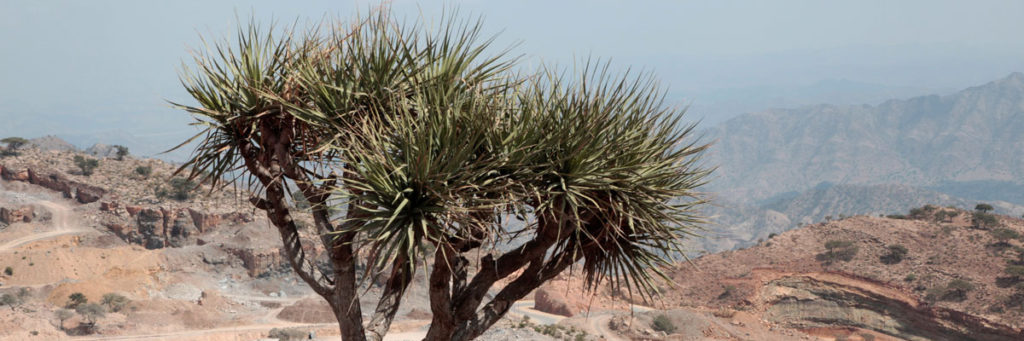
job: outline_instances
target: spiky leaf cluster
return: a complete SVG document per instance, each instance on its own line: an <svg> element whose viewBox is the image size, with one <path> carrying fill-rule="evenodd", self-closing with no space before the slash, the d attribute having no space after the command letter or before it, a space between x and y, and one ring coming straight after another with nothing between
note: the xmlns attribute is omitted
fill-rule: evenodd
<svg viewBox="0 0 1024 341"><path fill-rule="evenodd" d="M335 234L357 232L370 257L366 261L375 274L392 265L414 269L435 252L458 252L491 247L522 234L551 241L548 259L567 259L580 263L590 284L606 281L651 293L654 279L680 250L680 240L691 235L704 222L694 209L704 201L697 191L710 171L697 163L706 145L697 144L692 125L681 124L683 110L665 105L662 92L650 75L614 74L606 63L589 63L571 72L548 68L525 74L517 73L517 58L508 57L507 50L491 53L492 39L481 37L479 21L465 22L447 16L437 25L400 22L384 10L349 25L326 23L304 31L265 29L253 23L239 32L236 42L215 44L183 75L183 84L198 104L184 106L205 129L193 156L185 166L195 176L215 183L238 168L258 177L246 164L246 155L271 155L261 162L302 171L282 176L296 182L308 176L333 183L333 199L350 217ZM529 223L523 231L509 231L501 222L511 216L524 217Z"/></svg>

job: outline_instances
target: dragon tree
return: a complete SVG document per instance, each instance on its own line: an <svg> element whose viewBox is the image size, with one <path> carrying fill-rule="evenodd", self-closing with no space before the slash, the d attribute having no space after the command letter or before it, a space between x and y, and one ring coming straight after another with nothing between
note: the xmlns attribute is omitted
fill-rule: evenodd
<svg viewBox="0 0 1024 341"><path fill-rule="evenodd" d="M661 270L681 255L681 243L705 224L698 210L706 201L699 189L711 171L700 163L706 147L694 134L694 125L682 122L683 109L664 103L664 94L650 73L615 72L608 63L584 61L572 68L542 67L529 71L509 49L493 49L494 37L481 34L481 20L464 20L451 11L438 20L399 20L386 8L346 21L331 21L308 27L263 25L252 20L240 26L236 38L209 42L182 70L181 83L193 99L176 105L191 114L202 131L178 147L195 146L191 156L179 171L220 190L233 185L246 187L252 205L263 212L279 233L291 268L334 310L343 340L380 340L385 336L406 292L418 272L426 279L432 317L427 340L470 340L479 336L538 286L563 272L581 276L589 289L602 284L645 297L656 294L657 282L668 278ZM384 283L375 307L361 307L358 297L367 282ZM309 226L295 222L302 214L316 223ZM366 322L363 309L372 309Z"/></svg>

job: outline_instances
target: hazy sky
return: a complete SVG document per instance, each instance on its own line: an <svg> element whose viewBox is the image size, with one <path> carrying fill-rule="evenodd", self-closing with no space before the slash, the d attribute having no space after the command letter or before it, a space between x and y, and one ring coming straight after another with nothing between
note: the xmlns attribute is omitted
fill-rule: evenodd
<svg viewBox="0 0 1024 341"><path fill-rule="evenodd" d="M640 67L655 71L671 91L671 100L694 104L695 114L711 123L758 107L819 102L870 102L892 97L953 90L990 81L1024 69L1024 1L708 1L473 1L458 2L463 13L484 16L486 30L501 33L500 44L521 43L515 51L526 55L531 62L544 61L565 64L584 56L611 58L616 65ZM188 116L169 107L164 100L187 100L176 78L180 63L188 57L188 47L198 45L198 35L230 36L237 16L287 21L317 19L325 15L348 17L357 9L365 12L375 1L166 1L36 1L0 0L0 43L0 136L57 134L79 144L95 142L138 144L132 148L148 154L188 135ZM398 14L434 16L443 7L437 2L393 1Z"/></svg>

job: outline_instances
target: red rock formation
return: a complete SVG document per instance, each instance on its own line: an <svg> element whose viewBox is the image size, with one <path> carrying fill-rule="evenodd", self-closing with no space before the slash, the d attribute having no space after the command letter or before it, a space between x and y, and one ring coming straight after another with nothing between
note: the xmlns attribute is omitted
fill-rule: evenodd
<svg viewBox="0 0 1024 341"><path fill-rule="evenodd" d="M279 248L272 248L256 250L252 249L236 249L233 248L225 250L234 255L243 261L243 266L247 269L250 276L255 277L286 265L286 261Z"/></svg>
<svg viewBox="0 0 1024 341"><path fill-rule="evenodd" d="M0 207L0 222L4 223L9 224L16 222L31 222L34 215L34 211L33 207L29 206L25 206L18 209L11 209Z"/></svg>
<svg viewBox="0 0 1024 341"><path fill-rule="evenodd" d="M63 193L65 197L74 197L81 203L85 204L97 201L107 193L105 189L69 179L60 173L54 172L45 175L36 170L28 169L22 171L16 172L7 167L0 168L0 175L4 180L28 182L46 188Z"/></svg>
<svg viewBox="0 0 1024 341"><path fill-rule="evenodd" d="M102 211L110 211L108 212L116 211L119 206L120 205L116 202L101 202L100 209Z"/></svg>
<svg viewBox="0 0 1024 341"><path fill-rule="evenodd" d="M196 228L202 233L203 233L221 224L221 216L216 214L208 214L189 208L188 211L194 223Z"/></svg>

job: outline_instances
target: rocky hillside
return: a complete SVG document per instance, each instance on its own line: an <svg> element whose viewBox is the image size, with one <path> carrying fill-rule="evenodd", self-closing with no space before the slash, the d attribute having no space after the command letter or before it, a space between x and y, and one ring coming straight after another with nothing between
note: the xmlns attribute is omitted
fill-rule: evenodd
<svg viewBox="0 0 1024 341"><path fill-rule="evenodd" d="M988 200L1009 200L1020 196L1014 191L1024 177L1024 141L1019 138L1024 132L1024 74L1015 73L1006 78L945 96L927 96L901 100L891 100L878 105L837 106L821 105L792 109L777 109L743 115L730 120L710 130L707 135L717 141L709 156L710 164L720 165L710 189L728 200L743 203L757 202L787 192L803 192L820 183L871 185L891 183L942 188L955 188L961 183L984 181L1005 184L1006 192L988 192Z"/></svg>
<svg viewBox="0 0 1024 341"><path fill-rule="evenodd" d="M980 202L949 195L944 193L912 186L890 184L868 185L837 185L824 183L802 192L781 194L757 204L741 204L720 199L705 210L715 223L703 233L705 238L691 240L691 248L698 251L715 252L753 245L771 235L804 225L850 216L861 215L878 216L903 212L928 204L965 209L971 209ZM1001 201L986 201L998 212L1012 216L1024 215L1024 206Z"/></svg>
<svg viewBox="0 0 1024 341"><path fill-rule="evenodd" d="M665 289L664 308L711 309L722 315L753 314L763 323L779 328L793 328L815 335L851 339L964 340L1024 340L1024 236L1024 220L1012 217L930 206L913 210L900 219L860 216L810 225L778 234L753 247L702 256L671 271L671 276L679 286Z"/></svg>

